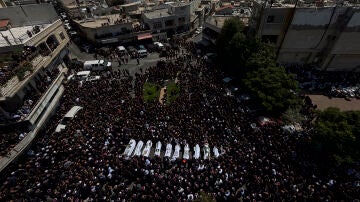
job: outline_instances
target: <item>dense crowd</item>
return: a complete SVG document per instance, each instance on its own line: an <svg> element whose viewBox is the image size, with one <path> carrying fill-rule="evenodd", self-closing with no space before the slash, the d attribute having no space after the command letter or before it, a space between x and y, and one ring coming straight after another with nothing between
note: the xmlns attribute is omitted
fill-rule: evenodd
<svg viewBox="0 0 360 202"><path fill-rule="evenodd" d="M210 68L200 59L195 60L191 55L194 51L194 44L183 41L177 41L190 57L181 55L140 71L134 76L123 70L104 71L100 80L80 84L76 80L68 83L59 109L26 157L10 168L9 175L3 179L0 189L0 201L21 200L44 200L129 201L191 201L200 197L202 192L207 193L219 201L226 200L232 201L237 200L286 201L355 199L358 188L346 178L334 175L324 176L316 168L313 163L309 163L302 144L310 136L306 132L301 136L284 133L278 124L260 127L256 131L251 125L255 119L255 115L245 111L243 104L238 102L234 97L226 95L223 72L215 68ZM208 144L222 149L224 153L217 158L204 159L174 160L157 157L138 157L126 158L122 155L130 139L176 144L180 144L182 149L187 143L191 146ZM145 103L142 98L142 87L146 81L161 84L176 78L181 91L177 100L167 106L157 102ZM59 133L54 133L54 129L66 112L75 105L84 107L75 118L66 123L66 128Z"/></svg>
<svg viewBox="0 0 360 202"><path fill-rule="evenodd" d="M326 94L330 92L330 96L340 97L346 97L344 96L340 96L341 93L337 96L336 93L331 93L334 89L338 90L338 89L359 87L360 83L359 84L360 78L360 72L342 72L322 71L311 66L299 65L288 65L287 69L290 72L296 74L296 79L300 82L300 87L304 89L308 89L312 91L322 91L326 93Z"/></svg>

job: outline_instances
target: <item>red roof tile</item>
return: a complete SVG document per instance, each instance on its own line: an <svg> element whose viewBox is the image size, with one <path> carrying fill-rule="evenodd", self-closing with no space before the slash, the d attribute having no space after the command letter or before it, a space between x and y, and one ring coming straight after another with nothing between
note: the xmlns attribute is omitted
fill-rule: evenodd
<svg viewBox="0 0 360 202"><path fill-rule="evenodd" d="M6 27L8 25L9 21L8 19L2 19L4 20L0 20L0 28Z"/></svg>

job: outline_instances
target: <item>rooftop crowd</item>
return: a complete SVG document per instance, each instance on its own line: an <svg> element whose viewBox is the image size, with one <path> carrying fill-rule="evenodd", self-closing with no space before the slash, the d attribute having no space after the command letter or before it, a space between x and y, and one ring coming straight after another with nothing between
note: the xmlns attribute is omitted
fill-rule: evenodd
<svg viewBox="0 0 360 202"><path fill-rule="evenodd" d="M190 42L178 41L190 56L178 54L177 58L163 62L137 73L134 77L124 70L105 71L100 80L80 83L75 80L68 83L59 108L27 155L9 169L9 174L3 177L0 189L0 201L21 200L44 200L59 201L63 200L110 201L191 201L200 197L200 192L208 193L217 200L269 200L273 201L286 200L323 200L354 199L358 190L346 177L331 175L322 175L313 164L307 161L307 153L303 151L302 142L310 135L305 132L302 136L285 134L278 125L265 126L255 130L250 126L255 120L255 115L245 111L244 106L233 97L226 95L225 85L222 81L224 74L219 70L208 66L200 59L191 56L195 47ZM217 158L184 160L180 158L174 161L165 158L153 157L136 157L126 158L122 155L130 139L166 143L180 144L182 149L188 143L192 149L198 143L201 147L207 142L211 147L216 146L225 152ZM168 105L163 105L157 102L145 103L142 99L142 86L147 81L162 84L164 79L179 79L180 94L176 101ZM74 105L83 106L76 117L67 123L65 130L54 134L54 129L66 112Z"/></svg>

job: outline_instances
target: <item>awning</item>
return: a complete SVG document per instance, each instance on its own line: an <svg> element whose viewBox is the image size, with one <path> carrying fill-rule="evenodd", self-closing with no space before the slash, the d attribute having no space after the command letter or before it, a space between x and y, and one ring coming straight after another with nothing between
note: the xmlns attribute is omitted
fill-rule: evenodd
<svg viewBox="0 0 360 202"><path fill-rule="evenodd" d="M149 33L145 34L138 35L138 40L148 39L152 38L152 35Z"/></svg>

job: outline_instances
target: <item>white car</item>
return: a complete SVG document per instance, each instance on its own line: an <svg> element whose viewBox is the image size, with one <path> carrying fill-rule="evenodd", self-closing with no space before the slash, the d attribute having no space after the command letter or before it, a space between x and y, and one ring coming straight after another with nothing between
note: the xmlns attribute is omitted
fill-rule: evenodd
<svg viewBox="0 0 360 202"><path fill-rule="evenodd" d="M100 76L90 76L86 78L85 81L93 81L101 79L100 78Z"/></svg>
<svg viewBox="0 0 360 202"><path fill-rule="evenodd" d="M62 12L64 13L60 13L61 18L63 19L67 18L67 17L66 13Z"/></svg>
<svg viewBox="0 0 360 202"><path fill-rule="evenodd" d="M69 23L64 23L64 26L66 30L68 30L72 29L72 28Z"/></svg>

